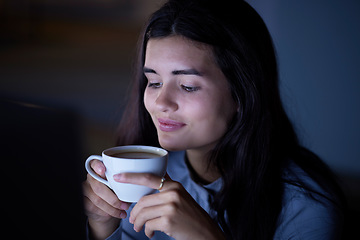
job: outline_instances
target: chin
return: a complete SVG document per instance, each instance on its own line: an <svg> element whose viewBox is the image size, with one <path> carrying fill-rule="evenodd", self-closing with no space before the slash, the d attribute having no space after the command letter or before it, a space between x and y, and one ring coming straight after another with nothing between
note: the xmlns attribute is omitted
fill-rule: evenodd
<svg viewBox="0 0 360 240"><path fill-rule="evenodd" d="M164 149L165 149L169 151L182 151L187 149L184 147L181 146L183 145L178 143L172 142L165 142L160 140L162 139L159 139L160 146Z"/></svg>

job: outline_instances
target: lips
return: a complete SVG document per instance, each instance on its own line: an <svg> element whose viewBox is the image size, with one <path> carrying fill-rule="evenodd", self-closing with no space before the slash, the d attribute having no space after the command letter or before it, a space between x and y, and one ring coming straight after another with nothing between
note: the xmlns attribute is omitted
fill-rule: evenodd
<svg viewBox="0 0 360 240"><path fill-rule="evenodd" d="M169 119L158 118L159 125L159 129L162 131L167 132L171 132L176 131L180 129L186 125L185 123L184 123Z"/></svg>

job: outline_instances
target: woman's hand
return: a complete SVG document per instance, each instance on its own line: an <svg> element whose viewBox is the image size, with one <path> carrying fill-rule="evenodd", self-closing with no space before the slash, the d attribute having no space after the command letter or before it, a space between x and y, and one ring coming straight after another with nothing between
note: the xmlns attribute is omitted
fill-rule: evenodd
<svg viewBox="0 0 360 240"><path fill-rule="evenodd" d="M145 226L145 234L150 238L154 235L154 231L161 231L178 240L187 239L204 239L208 240L215 239L224 239L223 233L218 226L202 208L197 203L183 187L180 183L173 181L167 174L163 187L160 191L160 193L144 196L140 200L134 207L131 213L129 220L134 226L134 230L138 232ZM114 175L114 180L118 182L135 184L147 186L154 189L160 188L161 178L152 174L132 173L123 173Z"/></svg>
<svg viewBox="0 0 360 240"><path fill-rule="evenodd" d="M104 184L99 182L93 178L88 174L87 179L83 184L84 204L85 211L88 218L90 230L91 234L94 239L103 239L111 235L116 229L119 225L121 219L127 216L125 211L129 208L130 204L119 200L112 190L111 190ZM98 160L92 160L90 164L92 169L101 177L105 179L105 171L106 169L102 162Z"/></svg>

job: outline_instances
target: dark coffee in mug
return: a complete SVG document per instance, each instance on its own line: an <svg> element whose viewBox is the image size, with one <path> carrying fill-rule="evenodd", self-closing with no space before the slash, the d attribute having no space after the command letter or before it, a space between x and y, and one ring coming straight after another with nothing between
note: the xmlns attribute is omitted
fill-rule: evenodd
<svg viewBox="0 0 360 240"><path fill-rule="evenodd" d="M117 152L119 153L114 153L108 156L119 158L136 159L145 159L158 158L162 156L158 154L149 152Z"/></svg>
<svg viewBox="0 0 360 240"><path fill-rule="evenodd" d="M143 196L155 193L156 189L141 185L116 182L113 178L114 174L130 172L135 173L150 173L156 175L160 178L164 177L166 172L168 157L168 153L166 150L156 147L136 145L130 145L128 146L120 146L107 149L103 151L101 156L97 155L92 155L88 157L85 163L85 167L87 171L93 178L109 187L109 188L113 190L119 199L126 202L137 202ZM90 165L91 161L96 160L102 161L106 168L105 176L106 174L106 180L95 173Z"/></svg>

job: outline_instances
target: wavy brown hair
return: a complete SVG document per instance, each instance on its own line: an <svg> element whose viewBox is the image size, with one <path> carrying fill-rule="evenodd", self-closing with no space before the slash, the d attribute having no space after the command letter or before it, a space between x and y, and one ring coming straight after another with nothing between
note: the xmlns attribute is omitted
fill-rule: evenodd
<svg viewBox="0 0 360 240"><path fill-rule="evenodd" d="M335 198L328 199L338 203L337 196L341 196L341 192L331 172L317 156L300 145L293 127L285 112L280 98L276 57L271 37L262 19L250 5L242 1L232 4L228 1L221 1L221 6L218 1L204 0L170 0L150 17L138 42L138 58L136 63L134 79L128 103L119 126L118 145L141 144L159 146L156 129L143 103L143 97L147 82L143 72L147 42L151 38L162 38L173 35L179 35L211 46L218 65L226 77L231 90L232 96L240 108L225 134L220 140L209 157L209 165L215 166L221 174L224 184L220 192L216 194L212 206L217 212L217 221L229 239L273 239L282 205L284 182L298 186L308 191L311 196L319 200L317 196L321 195L302 182L290 182L282 178L282 174L290 159L305 171L327 192Z"/></svg>

